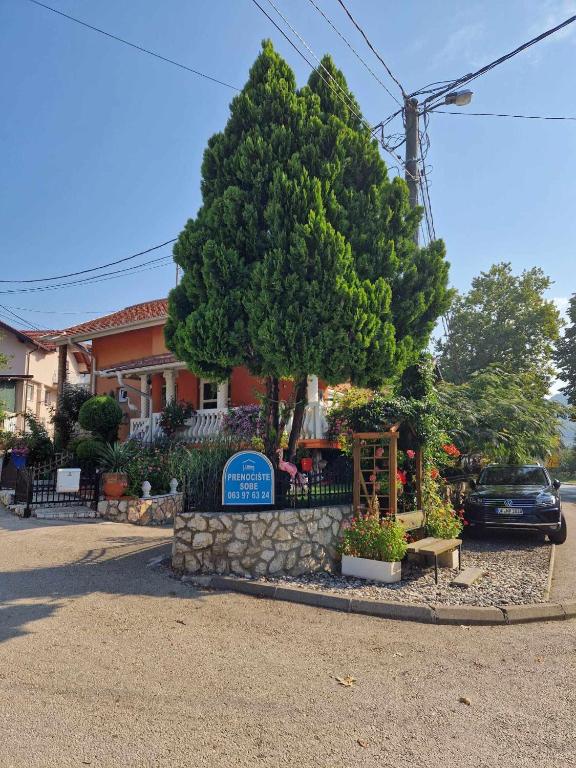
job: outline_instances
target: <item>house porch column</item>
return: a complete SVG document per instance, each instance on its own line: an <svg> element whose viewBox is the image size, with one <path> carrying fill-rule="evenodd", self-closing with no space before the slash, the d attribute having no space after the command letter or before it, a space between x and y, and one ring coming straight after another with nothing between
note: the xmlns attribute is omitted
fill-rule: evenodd
<svg viewBox="0 0 576 768"><path fill-rule="evenodd" d="M175 400L176 393L175 386L175 370L169 369L163 372L166 388L166 403L168 403Z"/></svg>
<svg viewBox="0 0 576 768"><path fill-rule="evenodd" d="M149 399L147 395L149 394L149 389L148 374L142 374L139 376L140 380L140 388L141 392L140 399L140 417L144 418L149 415L148 409L149 403Z"/></svg>
<svg viewBox="0 0 576 768"><path fill-rule="evenodd" d="M228 381L225 381L218 384L217 393L217 409L223 410L228 408Z"/></svg>
<svg viewBox="0 0 576 768"><path fill-rule="evenodd" d="M315 375L309 375L307 378L307 400L309 404L319 402L319 388L318 377Z"/></svg>

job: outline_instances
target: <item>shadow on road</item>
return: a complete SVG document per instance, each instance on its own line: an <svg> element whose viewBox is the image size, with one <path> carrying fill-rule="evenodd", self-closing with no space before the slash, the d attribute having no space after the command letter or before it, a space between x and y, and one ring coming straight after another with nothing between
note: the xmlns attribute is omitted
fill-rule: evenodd
<svg viewBox="0 0 576 768"><path fill-rule="evenodd" d="M145 597L200 599L200 594L182 584L179 580L167 578L168 573L151 566L151 561L169 557L171 550L171 530L166 528L166 536L160 540L144 535L114 535L95 539L94 544L70 562L42 567L31 566L15 570L0 571L0 643L11 638L27 634L26 624L48 617L71 599L95 593L109 595L112 600L116 596L135 595ZM42 547L58 546L59 541L42 541ZM10 548L9 539L5 538L2 544L5 554ZM29 527L20 520L17 530L26 532ZM66 523L76 528L79 523ZM35 520L31 527L40 527Z"/></svg>

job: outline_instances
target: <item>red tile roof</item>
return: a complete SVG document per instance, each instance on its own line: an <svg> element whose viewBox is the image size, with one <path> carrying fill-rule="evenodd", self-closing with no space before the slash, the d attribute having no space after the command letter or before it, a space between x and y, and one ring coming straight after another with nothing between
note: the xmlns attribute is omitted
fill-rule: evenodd
<svg viewBox="0 0 576 768"><path fill-rule="evenodd" d="M56 335L69 337L78 336L85 336L89 334L118 328L142 321L167 318L168 309L168 299L158 299L130 306L114 313L85 322L60 331Z"/></svg>
<svg viewBox="0 0 576 768"><path fill-rule="evenodd" d="M16 335L22 343L28 342L47 352L55 351L56 346L40 338L46 334L51 332L49 331L24 331L17 329L10 325L0 320L0 327Z"/></svg>
<svg viewBox="0 0 576 768"><path fill-rule="evenodd" d="M20 330L20 332L29 338L34 342L48 351L56 351L56 345L45 338L59 334L61 331L53 330Z"/></svg>
<svg viewBox="0 0 576 768"><path fill-rule="evenodd" d="M110 367L104 370L115 372L120 372L128 370L142 369L146 369L159 366L176 363L180 362L175 355L169 352L146 357L128 361L117 364Z"/></svg>

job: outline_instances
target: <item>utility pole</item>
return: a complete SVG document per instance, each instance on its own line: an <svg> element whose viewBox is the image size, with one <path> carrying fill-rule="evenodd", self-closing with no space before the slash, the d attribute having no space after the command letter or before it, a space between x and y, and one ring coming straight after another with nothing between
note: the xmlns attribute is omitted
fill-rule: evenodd
<svg viewBox="0 0 576 768"><path fill-rule="evenodd" d="M406 98L404 104L405 132L406 141L405 164L405 177L409 190L409 195L410 207L415 208L418 204L419 168L418 164L419 156L419 125L418 102L417 98ZM417 227L414 237L415 242L418 246L419 238L419 231Z"/></svg>

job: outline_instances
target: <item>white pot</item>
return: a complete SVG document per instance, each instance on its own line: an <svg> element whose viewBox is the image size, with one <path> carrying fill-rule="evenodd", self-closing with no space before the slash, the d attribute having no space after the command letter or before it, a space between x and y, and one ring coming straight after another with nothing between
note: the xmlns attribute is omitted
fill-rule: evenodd
<svg viewBox="0 0 576 768"><path fill-rule="evenodd" d="M386 562L344 555L342 557L342 575L388 583L393 583L401 580L401 562Z"/></svg>

